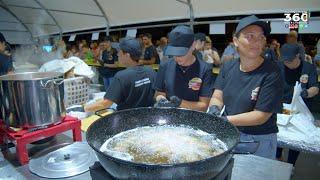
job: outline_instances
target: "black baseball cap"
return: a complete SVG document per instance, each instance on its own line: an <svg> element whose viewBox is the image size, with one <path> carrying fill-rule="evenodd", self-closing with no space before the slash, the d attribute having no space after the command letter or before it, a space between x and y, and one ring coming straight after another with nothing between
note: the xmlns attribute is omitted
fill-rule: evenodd
<svg viewBox="0 0 320 180"><path fill-rule="evenodd" d="M120 50L122 50L130 54L131 58L134 59L139 58L142 54L142 47L140 41L135 38L130 37L126 37L121 39L119 44Z"/></svg>
<svg viewBox="0 0 320 180"><path fill-rule="evenodd" d="M297 55L300 51L300 46L299 48L298 44L287 43L283 45L280 50L280 61L288 61L290 62L294 60Z"/></svg>
<svg viewBox="0 0 320 180"><path fill-rule="evenodd" d="M165 55L176 56L182 56L186 55L192 45L194 41L194 34L191 28L187 26L177 26L170 32L168 36L169 38L169 42L167 47L164 53Z"/></svg>
<svg viewBox="0 0 320 180"><path fill-rule="evenodd" d="M265 37L266 36L270 34L271 29L268 23L267 23L263 21L262 21L254 15L250 15L252 16L248 16L241 19L238 24L236 28L235 34L238 34L240 31L248 26L253 25L257 25L261 27L264 32Z"/></svg>
<svg viewBox="0 0 320 180"><path fill-rule="evenodd" d="M6 42L6 40L2 33L0 31L0 42Z"/></svg>

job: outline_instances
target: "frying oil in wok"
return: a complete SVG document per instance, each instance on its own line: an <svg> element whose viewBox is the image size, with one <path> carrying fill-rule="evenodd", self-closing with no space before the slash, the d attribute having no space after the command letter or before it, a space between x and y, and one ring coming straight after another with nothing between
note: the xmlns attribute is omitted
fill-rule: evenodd
<svg viewBox="0 0 320 180"><path fill-rule="evenodd" d="M187 126L178 126L164 125L162 126L145 126L122 132L110 138L101 146L100 151L117 158L138 163L151 164L173 164L197 161L220 154L227 150L227 145L213 135L200 130L196 130Z"/></svg>

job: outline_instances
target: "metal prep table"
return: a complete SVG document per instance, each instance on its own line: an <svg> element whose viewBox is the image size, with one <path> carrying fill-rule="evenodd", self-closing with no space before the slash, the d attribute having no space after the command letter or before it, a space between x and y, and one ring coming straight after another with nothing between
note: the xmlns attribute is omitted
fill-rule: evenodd
<svg viewBox="0 0 320 180"><path fill-rule="evenodd" d="M291 175L292 165L287 163L282 162L268 159L252 155L234 155L234 165L231 180L246 180L250 179L261 180L289 180ZM30 179L41 180L46 178L41 178L33 174L29 170L28 165L21 166L17 165L13 154L8 161L3 159L3 156L1 152L0 159L0 179L4 178L5 179L11 178L14 179ZM49 144L48 147L61 144L72 143L72 134L67 132L68 133L57 135L56 140L53 144ZM72 177L64 179L80 180L84 180L91 179L90 172L88 172ZM83 140L85 140L85 135L83 132ZM14 150L14 148L11 148L10 151ZM7 176L9 173L10 177ZM33 152L29 152L30 154Z"/></svg>

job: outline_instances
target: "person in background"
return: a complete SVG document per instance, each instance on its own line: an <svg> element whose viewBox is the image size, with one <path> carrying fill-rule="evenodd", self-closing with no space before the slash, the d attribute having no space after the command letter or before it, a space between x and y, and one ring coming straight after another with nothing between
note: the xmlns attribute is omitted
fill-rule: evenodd
<svg viewBox="0 0 320 180"><path fill-rule="evenodd" d="M280 57L280 43L275 39L271 39L269 47L271 49L275 52L276 59L279 59Z"/></svg>
<svg viewBox="0 0 320 180"><path fill-rule="evenodd" d="M271 31L269 25L265 22L259 20L255 15L242 18L239 22L236 28L235 35L233 39L234 45L239 53L239 58L234 59L224 62L214 85L215 89L210 102L208 113L218 116L223 113L222 118L228 121L237 127L240 132L240 142L234 150L242 152L250 152L257 156L261 156L266 158L275 159L276 153L278 128L276 122L276 113L280 104L283 91L281 80L280 71L276 63L265 59L262 55L266 41L266 37ZM221 112L224 106L225 111ZM240 143L242 142L251 142L249 143Z"/></svg>
<svg viewBox="0 0 320 180"><path fill-rule="evenodd" d="M103 78L105 89L106 90L107 90L112 81L113 78L117 70L116 68L118 67L116 62L118 61L118 58L116 49L111 47L111 38L108 36L104 38L102 42L103 46L101 58L99 61L102 67L98 68L99 72L99 73Z"/></svg>
<svg viewBox="0 0 320 180"><path fill-rule="evenodd" d="M6 48L7 44L5 38L1 32L0 33L0 76L8 74L13 73L13 63L11 57L11 55L10 57L7 51L6 53ZM2 104L2 98L0 98L0 104ZM2 110L0 107L0 112L2 115Z"/></svg>
<svg viewBox="0 0 320 180"><path fill-rule="evenodd" d="M313 60L311 56L309 54L305 53L305 61L306 61L311 64L314 64ZM303 49L306 53L306 49L302 41L298 41L298 45L302 48L303 48Z"/></svg>
<svg viewBox="0 0 320 180"><path fill-rule="evenodd" d="M79 57L79 53L78 46L74 45L67 45L67 58L74 56Z"/></svg>
<svg viewBox="0 0 320 180"><path fill-rule="evenodd" d="M235 48L234 42L230 42L228 46L225 49L221 57L221 63L222 63L226 62L230 60L239 58L239 54L236 47Z"/></svg>
<svg viewBox="0 0 320 180"><path fill-rule="evenodd" d="M299 47L299 51L300 59L305 60L305 48L298 43L298 32L294 30L290 31L286 37L286 43L291 44L297 44Z"/></svg>
<svg viewBox="0 0 320 180"><path fill-rule="evenodd" d="M88 46L89 45L83 45L82 50L83 55L83 59L81 60L83 60L87 63L93 63L94 58L93 54L91 50Z"/></svg>
<svg viewBox="0 0 320 180"><path fill-rule="evenodd" d="M277 56L277 48L276 50L277 46L276 48L277 45L276 40L271 40L273 41L273 45L270 44L269 46L266 45L264 49L263 55L265 59L275 62L277 62L279 58L279 56ZM279 45L280 47L280 44Z"/></svg>
<svg viewBox="0 0 320 180"><path fill-rule="evenodd" d="M204 61L208 62L206 63L211 63L215 65L215 66L219 66L221 63L219 55L216 48L212 47L212 42L209 36L206 36L206 40L204 45L204 49L203 53Z"/></svg>
<svg viewBox="0 0 320 180"><path fill-rule="evenodd" d="M319 39L316 46L316 54L314 58L315 65L317 66L317 71L319 68L318 74L320 74L320 39Z"/></svg>
<svg viewBox="0 0 320 180"><path fill-rule="evenodd" d="M85 53L83 51L83 47L86 46L87 46L87 44L85 40L80 40L82 41L77 42L78 52L78 57L83 60L85 59Z"/></svg>
<svg viewBox="0 0 320 180"><path fill-rule="evenodd" d="M202 60L200 60L197 56L193 55L197 43L194 39L194 34L190 27L184 26L176 26L169 34L169 43L165 52L165 55L173 56L173 58L164 63L160 64L159 70L157 74L155 85L154 87L156 91L155 96L156 102L154 107L178 107L201 111L206 111L212 93L213 75L210 66Z"/></svg>
<svg viewBox="0 0 320 180"><path fill-rule="evenodd" d="M161 36L159 45L156 49L159 56L160 61L163 62L167 61L168 60L168 56L166 56L165 57L164 52L167 47L168 41L167 37L162 37Z"/></svg>
<svg viewBox="0 0 320 180"><path fill-rule="evenodd" d="M197 59L202 60L204 60L203 52L206 39L206 35L203 33L196 33L194 36L195 45L195 49L193 53L197 58Z"/></svg>
<svg viewBox="0 0 320 180"><path fill-rule="evenodd" d="M301 58L300 54L301 50L299 45L295 43L286 43L281 47L280 54L281 54L280 59L279 65L282 75L283 82L284 86L284 90L283 103L287 103L290 104L292 100L294 89L295 84L298 80L301 84L302 89L301 96L310 110L310 100L314 97L319 93L319 89L317 79L317 74L316 69L314 65L307 62ZM297 159L300 151L291 150L289 149L288 159L288 163L295 165ZM277 158L281 160L282 152L282 148L277 148Z"/></svg>
<svg viewBox="0 0 320 180"><path fill-rule="evenodd" d="M159 64L159 57L156 50L155 46L152 43L152 35L148 33L144 34L143 34L142 38L143 46L143 50L142 57L139 61L140 64L148 65L155 64Z"/></svg>
<svg viewBox="0 0 320 180"><path fill-rule="evenodd" d="M92 43L91 41L90 48L93 54L94 62L95 62L99 59L100 55L100 49L97 42L95 41L93 41Z"/></svg>
<svg viewBox="0 0 320 180"><path fill-rule="evenodd" d="M6 42L5 38L1 32L0 34L0 76L5 75L9 73L13 73L13 63L11 58L6 50L7 43Z"/></svg>
<svg viewBox="0 0 320 180"><path fill-rule="evenodd" d="M155 73L150 67L139 65L139 60L141 56L142 52L142 47L140 43L137 39L133 38L126 38L121 40L119 45L120 49L118 53L119 62L127 67L125 70L120 71L116 73L113 80L110 85L113 88L108 88L103 100L85 106L75 107L68 111L79 111L92 112L106 108L110 107L113 103L117 103L117 110L122 110L131 108L144 107L148 107L153 105L153 99L154 91L152 87L154 82L155 77Z"/></svg>

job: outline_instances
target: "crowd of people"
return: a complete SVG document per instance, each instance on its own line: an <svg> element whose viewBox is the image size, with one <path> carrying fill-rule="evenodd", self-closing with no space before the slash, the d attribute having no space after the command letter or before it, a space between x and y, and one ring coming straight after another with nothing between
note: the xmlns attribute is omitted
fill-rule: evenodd
<svg viewBox="0 0 320 180"><path fill-rule="evenodd" d="M78 110L87 112L94 111L108 107L116 102L118 110L131 108L152 106L161 107L180 107L209 113L223 118L239 128L240 134L240 141L253 143L240 144L235 148L241 151L248 152L255 148L254 155L275 159L277 148L277 134L276 114L282 111L282 103L290 103L293 95L294 86L296 81L300 82L302 87L301 96L309 107L309 101L319 93L318 78L316 67L320 60L320 49L318 41L318 53L314 58L306 54L302 43L298 41L298 35L297 31L291 31L287 36L285 44L281 45L274 38L267 45L267 38L271 30L269 25L253 15L241 19L234 32L233 40L226 48L220 58L217 50L213 48L211 39L203 33L194 33L188 26L177 26L166 37L162 37L157 46L153 45L151 34L146 33L136 38L125 38L115 43L108 35L99 42L92 42L89 46L85 41L81 41L76 45L71 46L61 43L61 47L65 46L63 57L77 56L83 60L100 63L99 73L103 78L106 91L104 99L95 103L85 106L81 106ZM217 78L213 78L212 66L220 67L220 72ZM117 72L117 61L128 68ZM160 64L158 72L145 65ZM295 163L297 152L292 159L288 162ZM281 154L281 149L278 149L278 158Z"/></svg>

